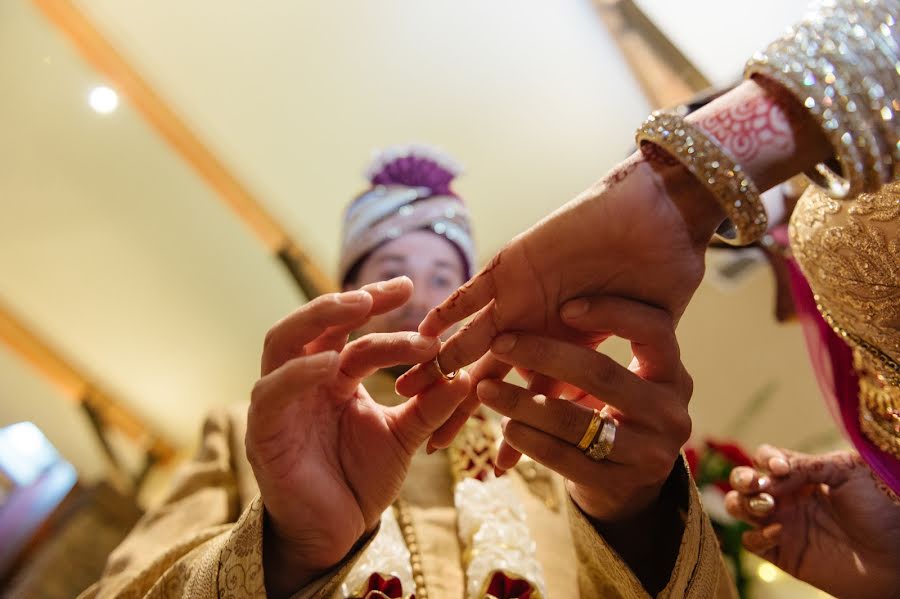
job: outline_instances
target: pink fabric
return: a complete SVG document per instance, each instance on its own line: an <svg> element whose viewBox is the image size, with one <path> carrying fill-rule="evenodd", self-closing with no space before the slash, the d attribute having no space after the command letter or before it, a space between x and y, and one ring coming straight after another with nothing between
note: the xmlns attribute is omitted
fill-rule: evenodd
<svg viewBox="0 0 900 599"><path fill-rule="evenodd" d="M821 316L816 306L812 291L796 262L789 258L788 267L793 297L798 318L803 329L809 354L819 387L832 414L861 456L879 477L896 493L900 493L900 461L879 449L867 439L860 429L859 420L858 376L853 367L852 350L828 325Z"/></svg>

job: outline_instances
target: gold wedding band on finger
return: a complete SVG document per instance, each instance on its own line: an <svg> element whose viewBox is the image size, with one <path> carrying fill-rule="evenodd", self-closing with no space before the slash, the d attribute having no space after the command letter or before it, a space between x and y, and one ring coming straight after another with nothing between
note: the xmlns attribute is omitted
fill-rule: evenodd
<svg viewBox="0 0 900 599"><path fill-rule="evenodd" d="M459 369L455 370L448 374L443 371L440 365L439 360L439 356L436 356L433 361L435 367L437 371L444 380L449 381L455 379L459 373Z"/></svg>
<svg viewBox="0 0 900 599"><path fill-rule="evenodd" d="M587 450L591 442L596 435L603 421L603 417L598 409L593 409L592 417L581 439L577 445L577 448L582 451Z"/></svg>
<svg viewBox="0 0 900 599"><path fill-rule="evenodd" d="M617 423L615 419L606 413L599 412L602 423L595 437L589 447L584 453L591 459L597 462L603 461L610 455L613 450L617 429Z"/></svg>

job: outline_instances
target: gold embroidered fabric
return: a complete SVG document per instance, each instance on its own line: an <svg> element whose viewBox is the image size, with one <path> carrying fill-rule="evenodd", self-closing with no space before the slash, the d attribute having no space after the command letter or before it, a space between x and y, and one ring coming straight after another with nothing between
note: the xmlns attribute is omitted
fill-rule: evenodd
<svg viewBox="0 0 900 599"><path fill-rule="evenodd" d="M815 187L810 187L801 197L793 213L789 229L792 251L822 306L840 326L883 351L895 361L900 362L900 234L900 183L893 183L876 192L845 201L834 200Z"/></svg>
<svg viewBox="0 0 900 599"><path fill-rule="evenodd" d="M900 190L900 183L893 183L872 194L865 194L848 201L834 200L815 187L810 187L802 196L792 216L790 227L790 236L793 253L807 278L826 321L854 349L855 367L860 376L860 427L864 434L881 450L900 458L900 325Z"/></svg>

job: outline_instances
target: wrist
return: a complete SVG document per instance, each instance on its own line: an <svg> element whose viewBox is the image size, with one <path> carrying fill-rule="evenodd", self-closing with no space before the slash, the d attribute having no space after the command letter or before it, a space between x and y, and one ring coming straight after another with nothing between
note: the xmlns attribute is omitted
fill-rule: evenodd
<svg viewBox="0 0 900 599"><path fill-rule="evenodd" d="M263 540L263 567L266 590L269 597L289 597L340 565L362 545L367 542L378 527L378 521L369 529L364 532L355 543L341 547L328 540L322 546L308 540L299 541L280 534L268 511L264 515Z"/></svg>
<svg viewBox="0 0 900 599"><path fill-rule="evenodd" d="M654 183L666 197L668 197L678 210L684 220L686 228L694 244L700 248L705 249L709 241L726 217L724 211L715 196L685 167L658 148L651 146L645 149L643 159L650 167Z"/></svg>
<svg viewBox="0 0 900 599"><path fill-rule="evenodd" d="M329 569L332 565L325 564L319 567L312 566L310 561L303 551L298 548L292 543L278 535L273 526L270 515L266 512L265 516L263 534L263 569L267 595L276 598L290 596L311 583Z"/></svg>
<svg viewBox="0 0 900 599"><path fill-rule="evenodd" d="M611 525L623 524L627 529L634 520L639 520L655 509L659 501L664 482L632 491L623 499L623 495L612 497L607 488L595 489L576 484L569 480L567 487L570 497L583 513L593 522L605 523Z"/></svg>

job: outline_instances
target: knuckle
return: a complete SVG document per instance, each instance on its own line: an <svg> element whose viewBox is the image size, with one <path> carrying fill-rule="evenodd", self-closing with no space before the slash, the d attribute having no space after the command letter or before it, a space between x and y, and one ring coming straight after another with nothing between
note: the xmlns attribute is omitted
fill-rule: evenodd
<svg viewBox="0 0 900 599"><path fill-rule="evenodd" d="M663 480L669 476L675 462L675 456L668 450L661 448L656 448L651 454L649 462L650 466L650 470L653 474L656 480Z"/></svg>
<svg viewBox="0 0 900 599"><path fill-rule="evenodd" d="M518 388L511 388L505 385L501 384L500 392L498 396L500 404L508 413L513 414L518 413L521 406L521 396L524 391Z"/></svg>
<svg viewBox="0 0 900 599"><path fill-rule="evenodd" d="M672 435L679 447L685 444L690 437L692 432L692 419L686 410L676 410L674 414L671 427Z"/></svg>
<svg viewBox="0 0 900 599"><path fill-rule="evenodd" d="M593 358L585 371L585 375L588 389L583 389L593 395L602 395L602 390L611 386L616 386L618 373L612 364L611 360L606 359L602 354L597 353Z"/></svg>
<svg viewBox="0 0 900 599"><path fill-rule="evenodd" d="M263 349L264 351L270 348L270 347L274 342L276 336L277 326L272 326L266 333L264 337L263 344Z"/></svg>
<svg viewBox="0 0 900 599"><path fill-rule="evenodd" d="M559 430L567 437L576 437L583 432L580 429L581 418L578 410L576 410L574 405L565 400L557 399L547 401L547 405L553 418L558 424Z"/></svg>
<svg viewBox="0 0 900 599"><path fill-rule="evenodd" d="M553 464L557 462L559 457L559 448L552 444L545 442L535 442L530 452L531 457L537 461L550 464Z"/></svg>
<svg viewBox="0 0 900 599"><path fill-rule="evenodd" d="M372 335L365 335L355 340L348 345L346 349L351 354L356 354L365 353L371 350L375 344L375 340Z"/></svg>
<svg viewBox="0 0 900 599"><path fill-rule="evenodd" d="M261 399L264 392L266 386L266 382L264 378L259 378L254 384L251 390L250 396L251 400L251 408L254 403L258 403Z"/></svg>
<svg viewBox="0 0 900 599"><path fill-rule="evenodd" d="M688 401L693 396L694 386L694 382L693 378L687 370L682 367L682 380L683 392L686 397L685 397Z"/></svg>

